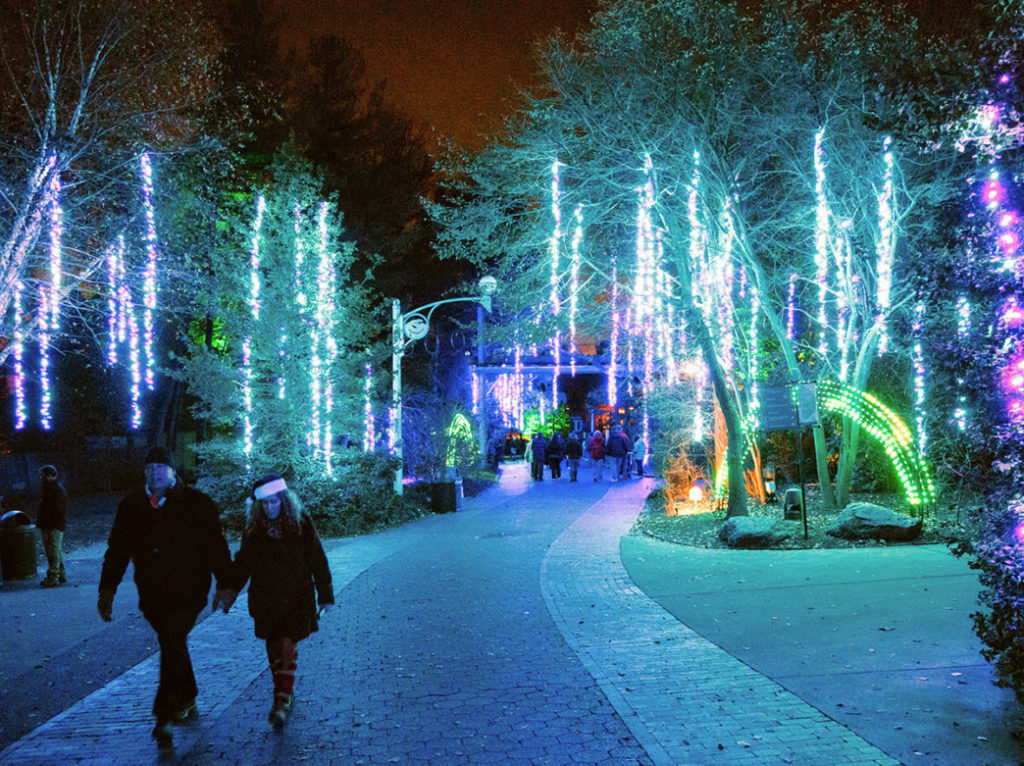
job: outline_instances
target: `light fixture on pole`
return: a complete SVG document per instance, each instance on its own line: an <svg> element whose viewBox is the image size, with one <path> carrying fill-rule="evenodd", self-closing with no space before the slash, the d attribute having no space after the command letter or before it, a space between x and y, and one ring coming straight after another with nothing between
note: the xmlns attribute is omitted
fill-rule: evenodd
<svg viewBox="0 0 1024 766"><path fill-rule="evenodd" d="M398 463L395 470L394 487L395 495L403 494L403 480L404 476L402 430L402 398L401 361L407 347L412 343L425 337L429 330L430 321L435 310L442 305L460 302L474 302L490 313L492 306L492 297L497 288L497 280L491 276L485 276L478 283L481 295L448 299L426 304L403 314L398 298L392 301L392 402L390 416L389 446ZM478 312L478 319L482 328L482 312ZM482 347L478 345L478 353Z"/></svg>

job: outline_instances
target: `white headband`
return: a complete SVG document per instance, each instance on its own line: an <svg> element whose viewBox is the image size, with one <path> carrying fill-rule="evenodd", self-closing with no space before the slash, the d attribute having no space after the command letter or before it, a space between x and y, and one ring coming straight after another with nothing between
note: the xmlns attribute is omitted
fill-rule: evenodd
<svg viewBox="0 0 1024 766"><path fill-rule="evenodd" d="M286 490L287 486L283 478L279 478L255 488L253 492L255 499L259 500L264 499L270 496Z"/></svg>

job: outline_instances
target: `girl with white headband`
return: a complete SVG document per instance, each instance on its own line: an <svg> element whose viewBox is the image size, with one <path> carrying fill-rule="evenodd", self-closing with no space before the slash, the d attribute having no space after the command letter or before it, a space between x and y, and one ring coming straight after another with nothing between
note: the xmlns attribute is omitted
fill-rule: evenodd
<svg viewBox="0 0 1024 766"><path fill-rule="evenodd" d="M254 484L241 546L235 558L236 583L239 590L251 579L248 594L249 611L255 622L255 635L265 640L274 685L274 701L268 719L277 728L285 723L294 703L294 684L297 665L297 643L318 629L318 603L321 613L334 604L331 575L323 549L312 519L304 510L296 494L288 489L283 477L269 473Z"/></svg>

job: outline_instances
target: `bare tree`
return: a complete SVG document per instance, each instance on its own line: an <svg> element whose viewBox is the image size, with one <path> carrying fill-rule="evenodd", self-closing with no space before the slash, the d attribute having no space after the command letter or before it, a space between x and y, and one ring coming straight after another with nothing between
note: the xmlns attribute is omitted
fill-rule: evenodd
<svg viewBox="0 0 1024 766"><path fill-rule="evenodd" d="M0 332L8 341L0 351L0 363L12 352L11 338L29 339L37 331L42 314L39 302L62 303L92 289L107 248L138 214L142 151L165 152L207 144L206 116L219 91L218 40L200 4L157 3L144 0L45 0L29 3L7 0L0 7L0 210ZM22 298L21 311L15 312L12 302L18 292Z"/></svg>

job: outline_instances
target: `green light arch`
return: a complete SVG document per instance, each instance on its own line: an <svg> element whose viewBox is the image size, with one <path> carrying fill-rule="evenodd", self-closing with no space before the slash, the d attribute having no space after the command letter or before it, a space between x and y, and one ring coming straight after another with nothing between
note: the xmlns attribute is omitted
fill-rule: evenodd
<svg viewBox="0 0 1024 766"><path fill-rule="evenodd" d="M462 413L456 413L446 431L447 442L448 446L446 458L446 466L456 466L461 448L464 452L465 445L474 445L474 438L472 426L466 416Z"/></svg>
<svg viewBox="0 0 1024 766"><path fill-rule="evenodd" d="M895 470L906 495L908 504L914 507L932 505L935 500L935 488L926 464L915 446L911 431L899 417L872 395L834 380L820 380L816 387L817 404L820 409L850 419L881 443ZM717 500L723 499L727 488L727 464L724 459L715 483L715 495Z"/></svg>
<svg viewBox="0 0 1024 766"><path fill-rule="evenodd" d="M817 401L820 408L841 416L848 417L881 443L886 454L890 459L911 506L931 505L935 500L935 488L926 464L915 446L911 431L901 419L872 395L834 380L822 380L817 383Z"/></svg>

